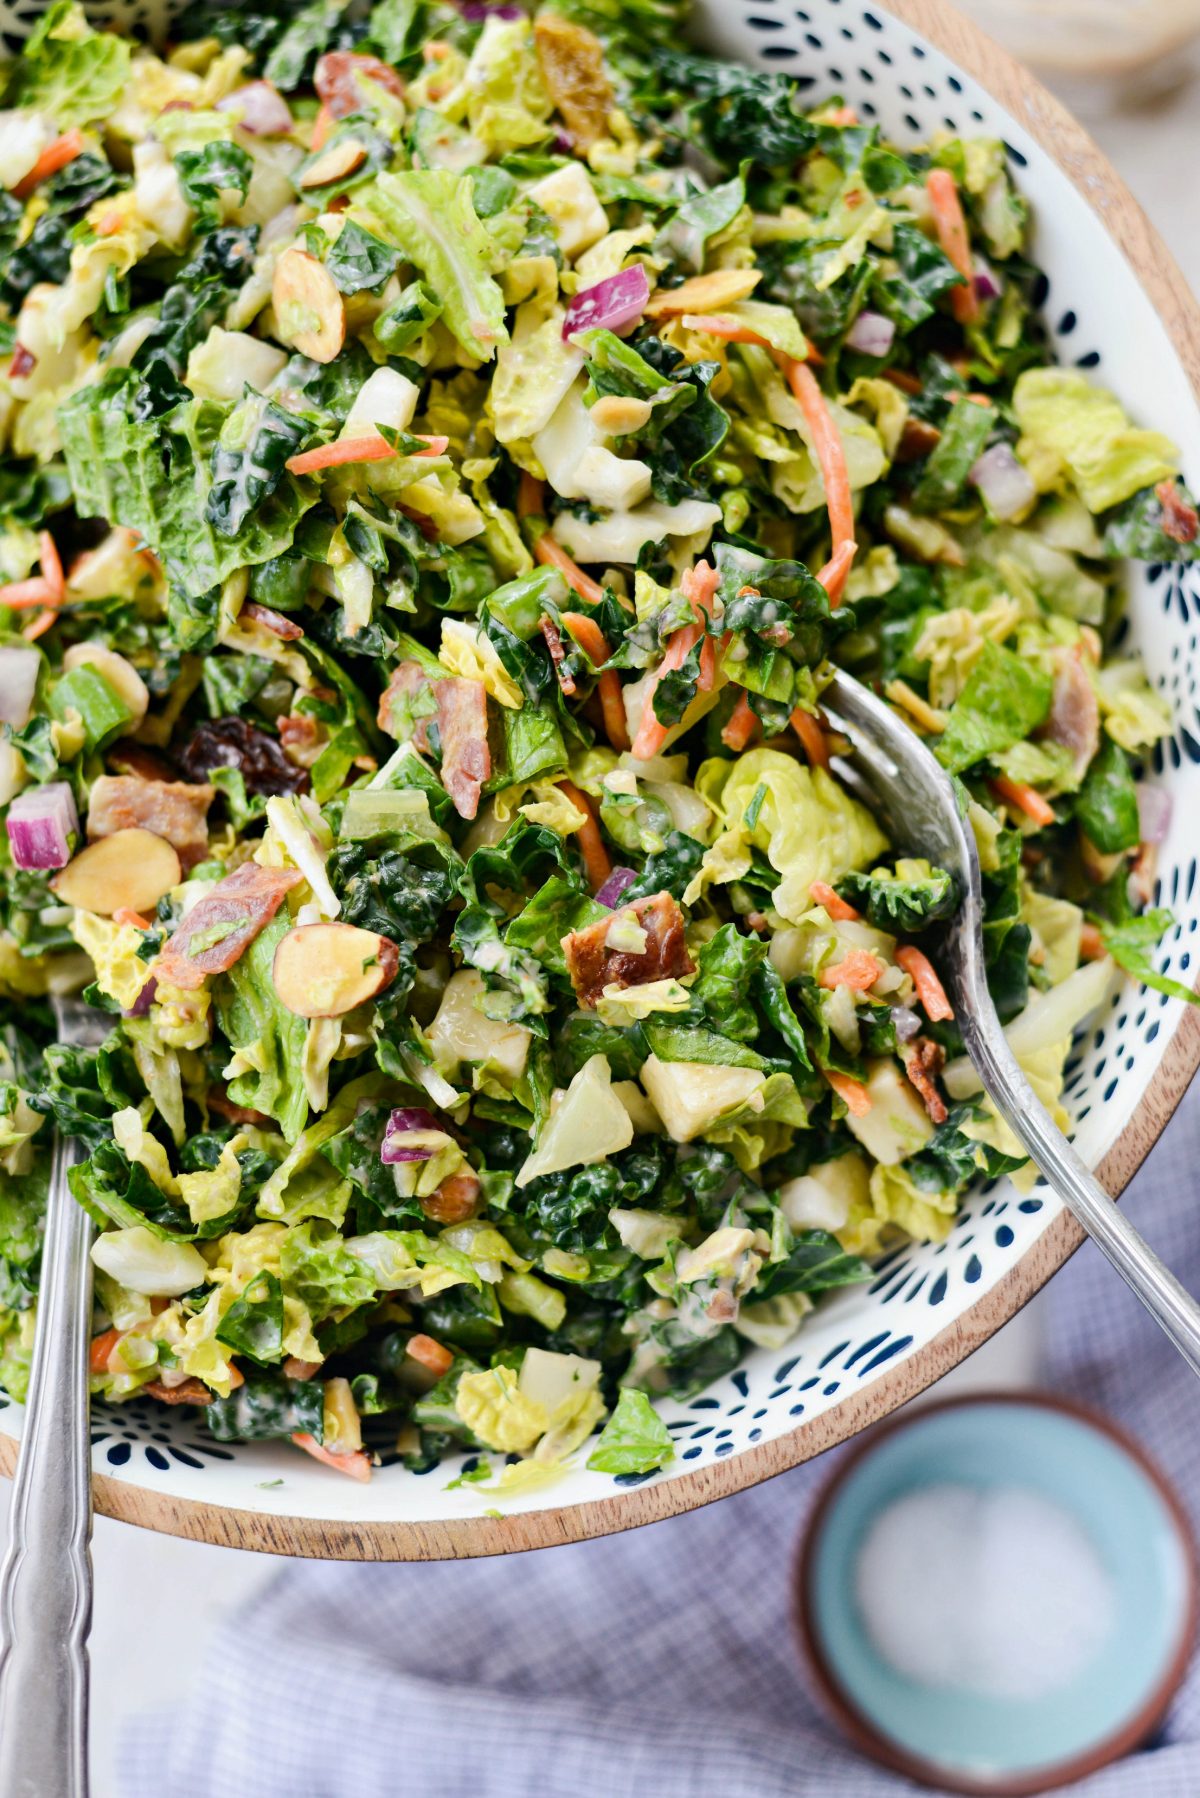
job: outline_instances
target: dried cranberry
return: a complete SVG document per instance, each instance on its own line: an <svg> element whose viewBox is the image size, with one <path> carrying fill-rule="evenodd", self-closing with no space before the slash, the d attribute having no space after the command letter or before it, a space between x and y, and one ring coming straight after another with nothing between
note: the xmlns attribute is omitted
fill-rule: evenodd
<svg viewBox="0 0 1200 1798"><path fill-rule="evenodd" d="M204 782L216 768L240 769L248 793L268 795L308 791L309 774L289 761L277 740L239 718L231 716L203 723L198 727L178 759L186 780Z"/></svg>

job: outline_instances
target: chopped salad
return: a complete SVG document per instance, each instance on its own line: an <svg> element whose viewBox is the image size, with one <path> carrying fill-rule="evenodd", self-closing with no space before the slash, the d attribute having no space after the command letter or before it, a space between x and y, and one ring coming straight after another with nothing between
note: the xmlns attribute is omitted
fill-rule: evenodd
<svg viewBox="0 0 1200 1798"><path fill-rule="evenodd" d="M694 1394L755 1346L788 1343L820 1294L861 1281L890 1242L944 1239L973 1180L1024 1168L1020 1149L981 1094L938 974L937 927L957 905L951 876L883 832L843 784L821 694L836 663L882 694L956 778L984 866L988 978L1013 1045L1038 1093L1057 1108L1071 1036L1120 969L1188 998L1151 959L1170 916L1152 902L1165 799L1140 773L1170 714L1120 640L1120 563L1194 559L1198 518L1172 443L1079 369L1054 366L1037 316L1041 285L1003 143L951 136L901 149L834 96L814 105L792 78L693 54L675 0L448 6L434 0L192 5L162 51L90 27L79 5L54 0L4 79L0 120L0 853L0 1381L19 1399L27 1380L52 1129L86 1146L70 1185L96 1224L93 1393L194 1406L220 1441L281 1437L359 1480L382 1452L422 1470L455 1448L478 1456L462 1477L512 1489L579 1457L607 1474L647 1474L673 1453L651 1397ZM57 1044L49 997L81 993L112 1025L98 1051Z"/></svg>

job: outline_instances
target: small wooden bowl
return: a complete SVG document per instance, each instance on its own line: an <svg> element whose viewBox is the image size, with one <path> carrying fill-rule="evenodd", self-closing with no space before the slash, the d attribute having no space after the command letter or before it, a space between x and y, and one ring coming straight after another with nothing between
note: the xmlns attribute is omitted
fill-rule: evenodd
<svg viewBox="0 0 1200 1798"><path fill-rule="evenodd" d="M1096 1411L1050 1394L995 1393L947 1400L895 1418L870 1433L842 1459L817 1501L800 1546L795 1572L795 1619L813 1683L835 1721L862 1753L924 1785L983 1798L1024 1798L1081 1780L1141 1745L1160 1723L1184 1676L1193 1646L1197 1613L1196 1553L1189 1523L1172 1488L1139 1446ZM852 1596L853 1568L865 1531L888 1503L923 1486L945 1482L979 1487L1026 1486L1063 1508L1087 1530L1112 1580L1116 1615L1109 1637L1073 1682L1034 1700L984 1698L961 1689L927 1687L897 1674L873 1648Z"/></svg>

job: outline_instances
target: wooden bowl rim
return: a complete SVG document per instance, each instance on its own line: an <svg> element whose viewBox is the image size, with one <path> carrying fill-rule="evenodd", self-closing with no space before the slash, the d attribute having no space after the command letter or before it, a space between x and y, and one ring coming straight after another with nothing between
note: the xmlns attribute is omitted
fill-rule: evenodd
<svg viewBox="0 0 1200 1798"><path fill-rule="evenodd" d="M1192 1656L1198 1617L1198 1576L1196 1538L1176 1488L1142 1444L1103 1412L1076 1399L1041 1390L995 1390L957 1395L932 1402L905 1416L893 1416L862 1436L826 1479L803 1528L794 1563L792 1614L801 1653L824 1707L856 1749L867 1757L928 1787L974 1798L1030 1798L1083 1780L1142 1745L1157 1728L1182 1683ZM1161 1498L1184 1553L1186 1593L1179 1636L1159 1678L1141 1707L1120 1727L1074 1755L1027 1774L994 1779L976 1778L903 1748L883 1732L832 1671L815 1626L812 1602L812 1572L820 1531L847 1478L883 1441L937 1413L990 1406L1023 1407L1049 1411L1086 1425L1115 1444L1137 1466Z"/></svg>
<svg viewBox="0 0 1200 1798"><path fill-rule="evenodd" d="M919 1350L825 1414L723 1461L603 1499L502 1517L366 1523L261 1513L157 1492L96 1473L93 1483L95 1510L134 1525L214 1544L292 1556L363 1561L457 1559L547 1547L606 1535L677 1515L755 1485L829 1449L884 1417L947 1373L1019 1311L1080 1245L1084 1233L1066 1213L1056 1219L997 1285ZM1014 117L1069 178L1124 256L1154 307L1200 403L1200 310L1171 254L1139 205L1080 123L1020 64L946 0L883 0L879 6L965 70ZM1187 1009L1135 1111L1095 1171L1114 1197L1121 1193L1157 1140L1200 1064L1200 1007ZM0 1474L10 1476L16 1459L17 1441L0 1433Z"/></svg>

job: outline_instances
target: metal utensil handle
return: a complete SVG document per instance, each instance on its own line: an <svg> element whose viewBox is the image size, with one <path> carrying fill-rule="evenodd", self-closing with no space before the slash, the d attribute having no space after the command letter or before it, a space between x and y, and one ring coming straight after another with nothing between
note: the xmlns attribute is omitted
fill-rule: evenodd
<svg viewBox="0 0 1200 1798"><path fill-rule="evenodd" d="M12 1490L9 1545L0 1579L0 1792L7 1798L87 1798L88 1670L86 1645L92 1600L87 1359L91 1316L90 1221L67 1190L67 1171L79 1157L77 1145L59 1137L55 1143L43 1256L42 1284L23 1438Z"/></svg>
<svg viewBox="0 0 1200 1798"><path fill-rule="evenodd" d="M959 1015L959 1025L966 1050L990 1099L1052 1187L1195 1372L1200 1375L1200 1304L1159 1258L1088 1169L1034 1093L1007 1044L984 985L982 1001L976 988L976 1004ZM984 1003L992 1015L993 1029L982 1016Z"/></svg>

